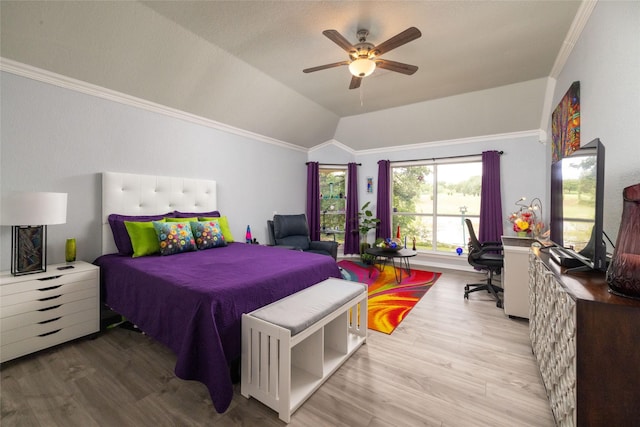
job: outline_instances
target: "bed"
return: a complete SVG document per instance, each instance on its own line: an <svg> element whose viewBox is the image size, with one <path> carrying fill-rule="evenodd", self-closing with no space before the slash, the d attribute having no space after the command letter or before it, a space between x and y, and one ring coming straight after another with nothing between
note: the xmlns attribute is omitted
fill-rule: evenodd
<svg viewBox="0 0 640 427"><path fill-rule="evenodd" d="M218 412L225 412L233 397L232 373L230 369L239 359L241 351L241 316L256 309L331 277L340 277L340 271L334 259L327 256L272 247L233 242L226 246L165 256L155 255L136 257L120 254L108 219L111 214L134 216L203 213L213 215L217 208L215 181L104 172L102 178L103 254L93 262L100 267L103 302L112 309L125 317L148 335L170 348L177 356L175 374L182 379L200 381L207 386L214 406Z"/></svg>

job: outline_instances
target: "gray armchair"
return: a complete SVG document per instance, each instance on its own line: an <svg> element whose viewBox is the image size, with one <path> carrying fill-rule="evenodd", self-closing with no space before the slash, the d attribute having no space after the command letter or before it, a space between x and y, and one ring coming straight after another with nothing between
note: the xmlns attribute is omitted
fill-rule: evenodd
<svg viewBox="0 0 640 427"><path fill-rule="evenodd" d="M305 214L291 215L277 215L273 216L273 220L268 220L269 244L273 246L282 246L307 252L311 252L331 256L337 260L337 253L338 243L330 241L311 241L307 222Z"/></svg>

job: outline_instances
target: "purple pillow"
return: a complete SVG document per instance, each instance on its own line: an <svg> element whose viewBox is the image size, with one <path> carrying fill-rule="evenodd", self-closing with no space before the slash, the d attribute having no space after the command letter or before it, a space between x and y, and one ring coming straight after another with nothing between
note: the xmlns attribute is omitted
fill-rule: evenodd
<svg viewBox="0 0 640 427"><path fill-rule="evenodd" d="M221 215L219 211L215 210L216 211L205 212L185 213L187 212L174 211L173 213L173 217L177 218L181 218L204 217L221 217Z"/></svg>
<svg viewBox="0 0 640 427"><path fill-rule="evenodd" d="M131 256L133 253L133 247L128 233L124 223L126 221L141 222L145 222L161 220L163 218L174 217L174 213L172 212L160 215L138 216L111 214L108 217L108 221L110 225L118 252L122 255Z"/></svg>

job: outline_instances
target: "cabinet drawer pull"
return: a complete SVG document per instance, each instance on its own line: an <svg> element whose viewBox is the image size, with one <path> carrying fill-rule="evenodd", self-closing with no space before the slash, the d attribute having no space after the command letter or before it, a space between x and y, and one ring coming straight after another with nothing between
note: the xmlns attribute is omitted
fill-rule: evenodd
<svg viewBox="0 0 640 427"><path fill-rule="evenodd" d="M42 281L44 281L56 279L60 277L61 277L61 275L57 275L55 276L49 276L51 277L37 279L37 280Z"/></svg>
<svg viewBox="0 0 640 427"><path fill-rule="evenodd" d="M53 318L51 319L38 322L38 324L44 324L56 321L62 318L61 317L60 315L59 317Z"/></svg>
<svg viewBox="0 0 640 427"><path fill-rule="evenodd" d="M59 329L49 332L38 335L38 337L43 337L54 334L60 331L62 329Z"/></svg>
<svg viewBox="0 0 640 427"><path fill-rule="evenodd" d="M38 301L46 301L55 299L60 297L62 295L58 295L54 296L38 299Z"/></svg>
<svg viewBox="0 0 640 427"><path fill-rule="evenodd" d="M60 307L61 305L61 304L59 305L51 306L46 308L38 309L37 311L43 312L46 311L55 309Z"/></svg>
<svg viewBox="0 0 640 427"><path fill-rule="evenodd" d="M55 289L60 287L63 285L57 285L55 286L54 286L43 288L38 289L38 291L47 291Z"/></svg>

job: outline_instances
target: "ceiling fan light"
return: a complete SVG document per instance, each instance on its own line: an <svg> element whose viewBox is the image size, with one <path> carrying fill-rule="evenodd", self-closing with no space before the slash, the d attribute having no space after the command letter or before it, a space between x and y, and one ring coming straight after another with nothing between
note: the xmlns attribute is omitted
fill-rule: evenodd
<svg viewBox="0 0 640 427"><path fill-rule="evenodd" d="M365 77L371 75L374 71L376 67L376 63L372 60L367 58L360 58L353 61L349 64L349 69L352 75L359 77Z"/></svg>

